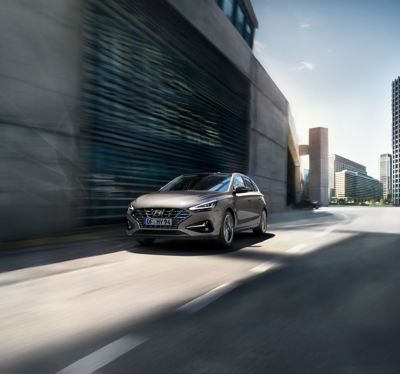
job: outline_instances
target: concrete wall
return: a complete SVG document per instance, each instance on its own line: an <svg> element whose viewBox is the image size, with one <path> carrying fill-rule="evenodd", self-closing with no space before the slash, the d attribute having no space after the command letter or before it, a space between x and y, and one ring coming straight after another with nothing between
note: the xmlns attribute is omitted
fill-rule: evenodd
<svg viewBox="0 0 400 374"><path fill-rule="evenodd" d="M276 211L284 209L286 204L287 158L288 142L289 120L288 104L286 100L280 92L259 62L254 57L253 66L251 91L250 120L250 142L249 175L253 177L260 188L266 196L270 211Z"/></svg>
<svg viewBox="0 0 400 374"><path fill-rule="evenodd" d="M299 198L301 193L300 172L300 166L296 132L287 100L259 62L254 56L250 48L223 13L214 0L202 0L194 2L185 0L167 0L171 5L186 18L204 35L250 80L251 88L251 97L249 118L250 122L250 151L248 173L256 182L267 198L268 204L271 211L278 211L286 208L287 174L287 155L288 147L296 167L296 194Z"/></svg>
<svg viewBox="0 0 400 374"><path fill-rule="evenodd" d="M328 129L323 127L318 127L309 129L309 162L310 166L309 183L309 189L310 199L313 200L319 201L322 206L327 206L329 203L329 167L328 156L329 152L328 145Z"/></svg>
<svg viewBox="0 0 400 374"><path fill-rule="evenodd" d="M252 67L253 58L251 49L230 21L225 16L222 11L218 6L215 0L198 0L194 1L182 0L166 0L194 26L244 74L249 77Z"/></svg>
<svg viewBox="0 0 400 374"><path fill-rule="evenodd" d="M0 122L0 240L47 234L53 231L64 230L75 224L83 189L79 183L80 168L82 164L78 147L79 130L82 125L80 118L79 100L81 88L82 19L84 0L3 0L0 15ZM250 129L250 155L248 171L266 195L271 211L282 210L286 207L287 155L288 148L297 166L295 131L290 122L290 113L288 103L278 88L253 55L250 48L223 13L214 0L189 1L185 0L167 0L225 55L250 82L251 100L249 113Z"/></svg>
<svg viewBox="0 0 400 374"><path fill-rule="evenodd" d="M78 99L80 82L81 0L3 0L1 4L0 21L0 159L0 240L29 235L45 233L67 227L72 224L73 211L79 189L78 182L78 161L77 136L79 129L78 115L79 111Z"/></svg>

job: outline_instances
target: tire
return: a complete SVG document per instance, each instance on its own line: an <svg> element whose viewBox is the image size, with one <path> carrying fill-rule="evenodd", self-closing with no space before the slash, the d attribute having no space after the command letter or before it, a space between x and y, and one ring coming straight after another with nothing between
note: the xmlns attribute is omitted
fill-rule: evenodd
<svg viewBox="0 0 400 374"><path fill-rule="evenodd" d="M267 213L265 209L264 208L261 214L260 221L259 225L255 228L253 230L254 234L259 235L265 235L267 232Z"/></svg>
<svg viewBox="0 0 400 374"><path fill-rule="evenodd" d="M231 244L233 240L234 234L234 217L230 210L226 211L223 217L220 230L218 241L218 243L221 247L228 248Z"/></svg>
<svg viewBox="0 0 400 374"><path fill-rule="evenodd" d="M136 239L139 244L143 246L147 246L152 245L155 241L155 239L149 239L151 238L147 239L139 238L137 239Z"/></svg>

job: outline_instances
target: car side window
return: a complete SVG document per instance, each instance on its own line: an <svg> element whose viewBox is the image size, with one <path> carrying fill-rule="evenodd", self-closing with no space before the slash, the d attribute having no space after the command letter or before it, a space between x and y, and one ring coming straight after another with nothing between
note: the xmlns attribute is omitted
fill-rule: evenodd
<svg viewBox="0 0 400 374"><path fill-rule="evenodd" d="M237 176L234 178L233 185L233 190L234 190L238 187L245 187L244 181L243 180L241 176Z"/></svg>
<svg viewBox="0 0 400 374"><path fill-rule="evenodd" d="M245 177L243 177L244 183L246 188L250 191L255 191L254 188L254 187L249 178Z"/></svg>

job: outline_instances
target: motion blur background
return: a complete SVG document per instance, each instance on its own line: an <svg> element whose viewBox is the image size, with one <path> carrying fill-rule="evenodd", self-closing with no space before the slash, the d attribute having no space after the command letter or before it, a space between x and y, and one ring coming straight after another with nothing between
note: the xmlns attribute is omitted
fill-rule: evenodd
<svg viewBox="0 0 400 374"><path fill-rule="evenodd" d="M0 240L15 239L67 230L73 227L123 222L127 204L135 197L148 191L156 190L172 178L183 173L203 171L243 172L253 177L266 197L271 211L280 211L297 199L301 193L300 167L296 133L287 100L254 56L252 48L258 23L250 1L122 0L89 1L77 0L4 0L0 14L0 47L2 58L0 64L0 137L1 141L0 192Z"/></svg>

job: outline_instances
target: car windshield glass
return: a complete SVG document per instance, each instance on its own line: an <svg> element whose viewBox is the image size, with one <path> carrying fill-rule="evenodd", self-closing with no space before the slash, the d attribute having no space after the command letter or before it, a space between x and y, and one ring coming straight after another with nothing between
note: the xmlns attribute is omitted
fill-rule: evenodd
<svg viewBox="0 0 400 374"><path fill-rule="evenodd" d="M159 191L176 191L193 190L212 191L223 192L227 192L229 188L231 177L231 175L225 174L219 175L184 175L174 179L165 186Z"/></svg>

